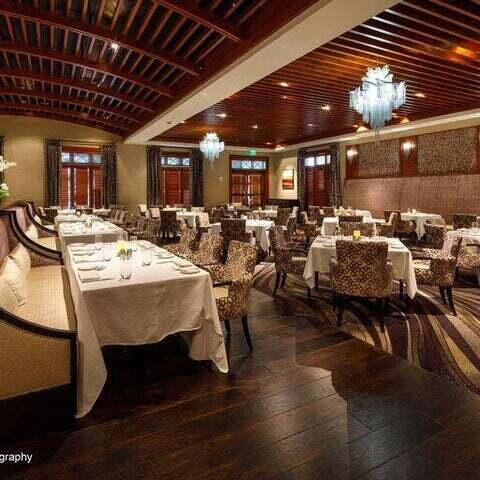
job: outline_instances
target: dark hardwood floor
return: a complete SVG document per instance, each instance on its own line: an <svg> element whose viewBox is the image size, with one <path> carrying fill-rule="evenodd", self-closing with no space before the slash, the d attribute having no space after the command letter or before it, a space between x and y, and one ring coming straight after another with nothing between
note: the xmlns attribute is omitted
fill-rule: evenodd
<svg viewBox="0 0 480 480"><path fill-rule="evenodd" d="M276 300L255 290L251 294L250 326L255 352L249 356L239 323L232 324L233 332L229 347L231 375L223 375L188 359L181 338L173 338L159 345L135 348L113 348L106 351L109 370L108 384L92 413L69 427L0 447L0 453L21 452L33 454L32 465L19 467L0 465L0 477L27 480L78 479L235 479L239 478L320 479L468 479L480 478L480 397L443 380L312 318L296 316L287 301Z"/></svg>

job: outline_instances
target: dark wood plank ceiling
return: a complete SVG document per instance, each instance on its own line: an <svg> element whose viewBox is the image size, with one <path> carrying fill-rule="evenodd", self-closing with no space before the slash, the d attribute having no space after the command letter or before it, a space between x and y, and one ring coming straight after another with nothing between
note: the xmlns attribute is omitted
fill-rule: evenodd
<svg viewBox="0 0 480 480"><path fill-rule="evenodd" d="M299 0L292 2L277 0L18 0L0 0L0 114L29 115L70 121L102 129L123 136L133 132L209 77L312 4L315 0Z"/></svg>
<svg viewBox="0 0 480 480"><path fill-rule="evenodd" d="M397 118L392 120L392 124L408 119L413 120L480 106L480 2L465 0L405 0L318 49L267 77L166 132L161 138L173 140L196 141L207 131L213 129L229 144L260 146L294 143L346 133L354 133L362 118L348 107L348 92L359 84L367 66L386 63L390 65L396 81L405 80L408 86L406 104L399 109ZM321 110L324 105L330 105L330 111ZM281 87L280 82L287 82L289 87ZM218 117L221 113L227 114L226 118Z"/></svg>

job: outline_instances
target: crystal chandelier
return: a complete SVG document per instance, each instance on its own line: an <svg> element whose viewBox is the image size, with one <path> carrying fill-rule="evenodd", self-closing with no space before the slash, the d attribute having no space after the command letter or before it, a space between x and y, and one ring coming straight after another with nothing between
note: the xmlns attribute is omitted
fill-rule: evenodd
<svg viewBox="0 0 480 480"><path fill-rule="evenodd" d="M205 136L199 143L200 150L209 161L213 170L213 162L218 158L220 153L224 150L224 142L220 142L218 135L214 132L208 132Z"/></svg>
<svg viewBox="0 0 480 480"><path fill-rule="evenodd" d="M362 85L358 87L354 90L350 91L350 107L354 109L361 114L364 123L370 124L371 128L375 130L377 134L379 129L384 126L387 121L391 120L393 111L401 106L406 101L406 87L405 82L394 83L388 64L382 67L368 68L366 75L362 79Z"/></svg>

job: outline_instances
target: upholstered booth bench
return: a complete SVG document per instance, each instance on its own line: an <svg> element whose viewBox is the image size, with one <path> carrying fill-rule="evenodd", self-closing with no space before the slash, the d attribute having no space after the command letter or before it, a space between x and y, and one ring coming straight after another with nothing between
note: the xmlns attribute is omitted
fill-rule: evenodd
<svg viewBox="0 0 480 480"><path fill-rule="evenodd" d="M76 409L77 342L76 322L69 284L61 252L44 246L31 236L36 226L31 223L26 213L26 206L18 206L8 209L0 209L0 434L0 439L6 438L11 439L26 430L30 432L58 426L60 422L73 419Z"/></svg>

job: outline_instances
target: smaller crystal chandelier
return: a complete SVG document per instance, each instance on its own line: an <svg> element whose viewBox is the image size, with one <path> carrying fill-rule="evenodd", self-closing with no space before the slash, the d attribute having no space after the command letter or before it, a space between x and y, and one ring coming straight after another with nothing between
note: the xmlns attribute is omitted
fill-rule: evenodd
<svg viewBox="0 0 480 480"><path fill-rule="evenodd" d="M362 79L362 85L354 90L350 91L350 107L354 109L362 115L363 122L369 124L378 134L378 130L386 124L392 117L393 110L398 108L406 101L406 87L405 82L393 83L393 76L390 72L388 64L382 67L368 68L366 74Z"/></svg>
<svg viewBox="0 0 480 480"><path fill-rule="evenodd" d="M209 161L213 170L213 162L218 158L220 153L224 150L224 142L221 142L218 136L215 132L208 132L205 136L199 143L200 150Z"/></svg>

